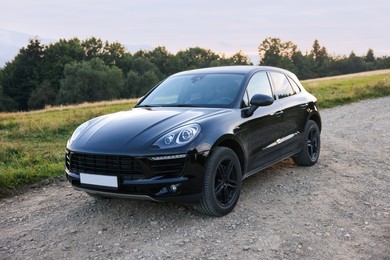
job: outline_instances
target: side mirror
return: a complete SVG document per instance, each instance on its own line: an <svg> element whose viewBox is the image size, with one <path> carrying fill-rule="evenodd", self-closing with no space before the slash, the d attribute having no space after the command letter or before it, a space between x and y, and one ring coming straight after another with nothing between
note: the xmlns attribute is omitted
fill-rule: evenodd
<svg viewBox="0 0 390 260"><path fill-rule="evenodd" d="M244 112L245 116L250 117L248 116L252 116L256 109L261 106L268 106L272 104L273 104L274 100L271 96L261 94L257 94L253 96L250 101L251 106L246 110Z"/></svg>

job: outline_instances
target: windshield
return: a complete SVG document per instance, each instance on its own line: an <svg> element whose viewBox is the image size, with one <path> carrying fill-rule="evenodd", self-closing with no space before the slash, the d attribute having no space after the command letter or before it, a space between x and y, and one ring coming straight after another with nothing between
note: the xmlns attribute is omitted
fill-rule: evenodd
<svg viewBox="0 0 390 260"><path fill-rule="evenodd" d="M169 106L220 107L231 107L239 92L244 76L243 74L205 74L183 75L169 77L148 95L142 102L138 104L139 107L146 106Z"/></svg>

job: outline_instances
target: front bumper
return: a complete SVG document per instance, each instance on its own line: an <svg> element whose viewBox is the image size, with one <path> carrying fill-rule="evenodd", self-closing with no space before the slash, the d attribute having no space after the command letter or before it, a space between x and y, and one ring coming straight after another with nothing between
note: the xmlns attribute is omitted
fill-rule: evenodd
<svg viewBox="0 0 390 260"><path fill-rule="evenodd" d="M168 201L189 204L193 204L199 200L203 189L204 169L207 153L203 153L189 154L179 160L177 159L160 159L157 161L152 157L129 157L133 161L130 168L114 165L112 155L103 156L106 158L102 161L103 155L83 154L67 151L66 156L66 165L65 172L67 178L75 189L108 197L117 197L131 199L135 199L150 200L164 202ZM118 181L118 186L117 188L85 184L80 182L80 173L103 175L116 176ZM103 161L107 164L103 167L101 167ZM94 166L90 166L93 162Z"/></svg>

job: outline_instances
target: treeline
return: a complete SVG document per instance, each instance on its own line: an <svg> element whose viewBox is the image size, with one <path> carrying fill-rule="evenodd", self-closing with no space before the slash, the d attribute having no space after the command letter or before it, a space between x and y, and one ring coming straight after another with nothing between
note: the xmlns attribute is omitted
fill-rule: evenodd
<svg viewBox="0 0 390 260"><path fill-rule="evenodd" d="M260 45L258 49L260 57L260 65L266 65L284 68L293 72L301 79L307 79L339 75L366 71L390 68L390 57L375 57L373 49L368 49L366 55L358 56L352 51L348 56L339 56L329 54L326 48L320 45L318 40L314 41L311 51L304 54L299 50L297 45L290 41L286 42L282 42L279 38L272 38L268 37Z"/></svg>
<svg viewBox="0 0 390 260"><path fill-rule="evenodd" d="M0 111L23 111L43 108L49 105L73 104L88 101L96 101L139 97L143 95L152 87L167 76L180 71L202 67L250 64L248 57L239 52L230 57L217 54L209 50L197 47L178 52L174 55L168 52L165 47L158 47L151 51L141 50L133 54L127 52L124 46L119 43L104 42L100 39L92 38L81 41L76 38L64 40L48 45L42 45L38 39L31 39L27 47L21 49L13 61L6 63L5 67L0 70Z"/></svg>
<svg viewBox="0 0 390 260"><path fill-rule="evenodd" d="M214 53L213 51L199 47L191 48L172 54L164 47L158 47L150 51L141 50L132 54L126 51L125 47L119 43L104 42L100 39L92 38L83 41L74 38L69 40L61 40L53 44L44 45L37 39L31 39L27 47L21 49L13 61L6 63L5 67L0 70L0 111L23 111L43 108L49 105L61 105L104 100L140 97L161 80L174 73L185 70L213 66L236 65L252 65L250 59L240 51L230 57ZM283 42L278 38L267 38L259 45L260 65L265 65L281 67L292 71L302 79L312 78L335 75L386 68L390 68L390 57L375 58L373 50L368 50L367 55L360 57L351 52L349 56L334 56L327 53L326 47L321 47L318 41L314 42L312 51L304 54L299 51L297 46L291 42Z"/></svg>

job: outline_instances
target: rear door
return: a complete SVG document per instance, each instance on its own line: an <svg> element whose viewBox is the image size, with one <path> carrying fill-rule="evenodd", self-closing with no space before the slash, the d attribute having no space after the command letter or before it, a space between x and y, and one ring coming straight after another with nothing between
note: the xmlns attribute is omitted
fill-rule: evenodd
<svg viewBox="0 0 390 260"><path fill-rule="evenodd" d="M291 83L292 79L282 73L273 71L269 72L274 93L274 98L281 108L282 113L281 116L282 122L280 124L283 130L283 137L278 141L282 146L282 156L289 156L299 151L301 144L301 139L303 130L302 127L304 124L306 110L308 105L302 95L299 95L300 91L299 87L295 84L293 88Z"/></svg>

